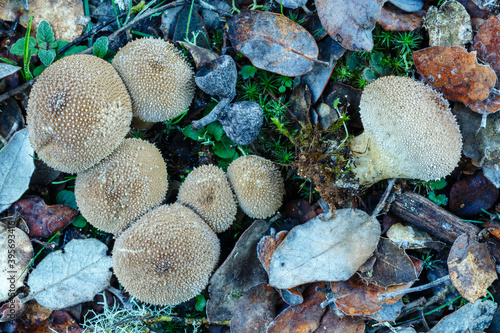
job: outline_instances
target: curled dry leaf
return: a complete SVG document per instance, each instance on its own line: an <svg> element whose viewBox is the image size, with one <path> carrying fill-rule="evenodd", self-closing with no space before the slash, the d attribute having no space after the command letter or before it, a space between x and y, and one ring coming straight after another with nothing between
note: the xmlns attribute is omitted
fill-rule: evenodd
<svg viewBox="0 0 500 333"><path fill-rule="evenodd" d="M417 29L421 27L423 23L423 16L418 13L404 13L399 10L382 7L380 14L377 20L377 23L382 26L383 29L387 31L412 31Z"/></svg>
<svg viewBox="0 0 500 333"><path fill-rule="evenodd" d="M318 291L316 289L317 287L324 288L325 284L322 282L318 283L314 283L307 287L304 293L305 300L302 304L288 308L281 313L272 321L267 330L267 333L299 333L314 332L319 326L322 317L326 310L327 309L321 307L321 303L326 300L324 292Z"/></svg>
<svg viewBox="0 0 500 333"><path fill-rule="evenodd" d="M341 209L336 211L336 217L331 213L322 214L304 224L293 228L282 243L277 248L272 257L269 276L269 283L277 288L286 289L309 282L320 281L333 281L348 280L373 252L377 245L380 234L380 226L377 220L363 211L351 209Z"/></svg>
<svg viewBox="0 0 500 333"><path fill-rule="evenodd" d="M473 303L479 298L485 295L488 288L493 281L497 279L497 275L495 267L495 262L491 254L487 244L477 242L471 235L464 234L456 239L450 251L448 259L448 266L451 279L453 284L464 298Z"/></svg>
<svg viewBox="0 0 500 333"><path fill-rule="evenodd" d="M346 316L341 318L335 314L333 310L329 306L326 312L321 320L320 324L317 330L314 331L314 333L363 333L365 328L365 324L363 319L354 317Z"/></svg>
<svg viewBox="0 0 500 333"><path fill-rule="evenodd" d="M35 332L40 333L49 333L58 332L79 333L83 331L78 324L72 317L69 313L63 310L57 310L52 313L48 319L41 322L31 322L26 326L19 325L16 332L19 333L31 333Z"/></svg>
<svg viewBox="0 0 500 333"><path fill-rule="evenodd" d="M441 242L433 240L427 233L410 225L404 225L400 223L394 223L387 232L388 238L395 244L400 247L404 249L420 249L429 248L437 250L441 250L444 248L445 244Z"/></svg>
<svg viewBox="0 0 500 333"><path fill-rule="evenodd" d="M201 68L206 64L219 57L216 53L210 50L184 41L178 42L187 49L190 53L193 58L197 71Z"/></svg>
<svg viewBox="0 0 500 333"><path fill-rule="evenodd" d="M334 40L338 40L344 48L355 51L371 51L373 47L372 29L374 29L376 21L379 16L385 0L372 0L362 1L340 0L315 0L318 15L323 26L328 33Z"/></svg>
<svg viewBox="0 0 500 333"><path fill-rule="evenodd" d="M273 288L267 285L267 283L261 283L247 290L237 303L232 317L230 326L231 332L246 333L265 332L268 326L278 313L278 306L280 303L280 298L278 292Z"/></svg>
<svg viewBox="0 0 500 333"><path fill-rule="evenodd" d="M311 71L318 57L319 50L313 37L301 26L282 15L268 12L252 11L244 11L228 20L229 32L229 36L234 47L239 51L250 59L254 66L264 70L287 76L301 76Z"/></svg>
<svg viewBox="0 0 500 333"><path fill-rule="evenodd" d="M30 240L26 233L19 228L13 227L0 223L0 303L14 296L17 289L24 285L24 279L28 271L27 268L33 256L33 248Z"/></svg>
<svg viewBox="0 0 500 333"><path fill-rule="evenodd" d="M36 196L34 197L29 197L18 200L13 207L27 223L30 231L29 234L30 237L43 238L47 237L62 229L72 222L78 213L77 210L68 206L59 204L57 205L47 206L41 197Z"/></svg>
<svg viewBox="0 0 500 333"><path fill-rule="evenodd" d="M217 270L211 278L209 290L210 298L207 304L207 316L210 322L227 320L231 319L232 314L240 296L246 292L251 287L263 282L267 282L267 275L257 256L257 244L262 237L268 232L270 225L269 221L260 220L256 220L241 236L232 251L224 262Z"/></svg>
<svg viewBox="0 0 500 333"><path fill-rule="evenodd" d="M479 65L477 61L475 52L468 53L465 48L457 46L453 47L434 46L417 51L413 53L413 59L419 73L423 75L428 81L431 84L443 93L445 98L454 101L460 101L467 105L475 101L481 101L487 98L497 79L494 71L488 65Z"/></svg>

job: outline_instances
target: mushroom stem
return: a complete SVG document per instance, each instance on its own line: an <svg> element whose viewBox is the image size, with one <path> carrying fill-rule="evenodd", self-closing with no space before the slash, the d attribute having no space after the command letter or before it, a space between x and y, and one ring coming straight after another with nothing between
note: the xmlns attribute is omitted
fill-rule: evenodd
<svg viewBox="0 0 500 333"><path fill-rule="evenodd" d="M198 131L202 128L215 121L221 117L224 112L227 105L235 98L235 94L230 95L232 96L222 98L221 100L213 110L207 115L201 119L194 121L193 121L191 126L194 131Z"/></svg>

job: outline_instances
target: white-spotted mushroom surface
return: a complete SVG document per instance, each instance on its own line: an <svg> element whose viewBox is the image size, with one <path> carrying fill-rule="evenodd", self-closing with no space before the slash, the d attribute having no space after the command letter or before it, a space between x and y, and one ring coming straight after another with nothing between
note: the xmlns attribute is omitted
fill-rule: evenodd
<svg viewBox="0 0 500 333"><path fill-rule="evenodd" d="M78 174L75 183L75 194L78 207L81 213L90 224L99 229L109 233L118 234L150 209L160 204L164 199L168 185L166 165L159 150L152 144L146 141L138 139L125 139L123 143L109 156L100 163L92 168Z"/></svg>
<svg viewBox="0 0 500 333"><path fill-rule="evenodd" d="M281 206L284 194L284 181L280 172L273 162L262 157L254 155L246 155L238 158L230 164L227 170L227 175L242 210L250 217L263 219L271 216L275 214Z"/></svg>
<svg viewBox="0 0 500 333"><path fill-rule="evenodd" d="M217 233L222 232L228 229L236 218L237 208L235 199L225 172L221 169L213 165L204 165L192 170L180 187L177 199L178 201L192 209L201 216L206 223Z"/></svg>
<svg viewBox="0 0 500 333"><path fill-rule="evenodd" d="M62 58L46 68L36 81L29 96L27 111L27 125L31 144L40 159L54 169L69 173L76 173L87 169L96 164L107 156L120 145L129 130L132 114L130 97L120 77L109 63L95 56L78 54Z"/></svg>
<svg viewBox="0 0 500 333"><path fill-rule="evenodd" d="M439 93L430 87L413 79L406 77L387 76L378 79L366 86L360 101L360 113L365 132L351 140L350 147L354 155L354 171L361 184L371 184L382 179L395 178L414 178L428 181L437 179L449 175L458 164L461 156L462 139L457 122L450 109L448 101Z"/></svg>
<svg viewBox="0 0 500 333"><path fill-rule="evenodd" d="M163 205L146 214L118 237L113 250L113 268L119 282L131 295L144 302L157 305L175 305L188 300L199 294L207 285L211 274L218 260L220 251L220 244L216 234L197 214L190 209L178 203Z"/></svg>
<svg viewBox="0 0 500 333"><path fill-rule="evenodd" d="M157 122L166 121L179 115L189 107L193 99L195 89L194 72L184 56L174 45L161 39L141 38L127 44L117 52L112 63L122 78L131 96L134 116L148 122Z"/></svg>

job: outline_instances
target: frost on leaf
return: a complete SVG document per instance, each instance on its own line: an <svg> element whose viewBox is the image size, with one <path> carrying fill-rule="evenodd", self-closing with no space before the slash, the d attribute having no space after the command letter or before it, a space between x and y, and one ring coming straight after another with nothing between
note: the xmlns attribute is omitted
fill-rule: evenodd
<svg viewBox="0 0 500 333"><path fill-rule="evenodd" d="M64 248L64 252L59 250L49 254L41 261L29 276L28 283L31 292L28 298L34 298L44 307L55 310L92 300L94 296L108 286L112 274L110 270L112 263L111 257L106 255L108 246L96 239L73 239Z"/></svg>
<svg viewBox="0 0 500 333"><path fill-rule="evenodd" d="M337 281L349 279L376 249L380 234L380 226L377 220L363 211L350 209L342 209L337 211L336 217L332 218L332 213L322 214L307 222L292 229L274 253L271 262L269 276L269 283L276 288L285 289L310 282L321 281Z"/></svg>

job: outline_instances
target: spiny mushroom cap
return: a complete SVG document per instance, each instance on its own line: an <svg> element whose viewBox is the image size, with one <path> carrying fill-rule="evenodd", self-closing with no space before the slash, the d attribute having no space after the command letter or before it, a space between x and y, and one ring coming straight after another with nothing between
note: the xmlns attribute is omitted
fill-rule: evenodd
<svg viewBox="0 0 500 333"><path fill-rule="evenodd" d="M451 173L458 163L461 155L462 140L457 122L450 110L448 101L443 98L441 94L422 83L406 77L387 76L376 80L365 88L360 103L360 112L365 132L352 140L350 146L355 158L355 166L354 171L362 184L370 184L382 179L393 178L413 178L425 180L432 180L441 178Z"/></svg>
<svg viewBox="0 0 500 333"><path fill-rule="evenodd" d="M75 173L88 169L110 154L123 140L129 129L132 116L130 97L120 77L111 65L100 58L90 55L73 55L60 59L51 65L39 76L32 89L28 100L27 117L28 128L31 145L41 159L52 168L69 173Z"/></svg>
<svg viewBox="0 0 500 333"><path fill-rule="evenodd" d="M199 214L206 223L217 233L222 232L228 229L235 219L237 211L236 202L227 177L223 170L213 165L204 165L194 169L180 186L177 201L189 207Z"/></svg>
<svg viewBox="0 0 500 333"><path fill-rule="evenodd" d="M238 158L231 163L226 171L231 185L236 195L240 206L247 215L253 218L259 218L263 219L274 215L281 206L284 193L284 181L279 170L271 161L256 155L247 155Z"/></svg>
<svg viewBox="0 0 500 333"><path fill-rule="evenodd" d="M112 63L124 81L131 96L134 116L148 122L159 122L168 120L177 116L189 107L193 99L195 90L194 73L183 54L172 44L161 39L143 38L132 41L121 48L114 58Z"/></svg>
<svg viewBox="0 0 500 333"><path fill-rule="evenodd" d="M126 139L123 143L109 156L96 166L77 175L75 186L75 195L78 206L83 216L95 227L106 232L117 234L126 228L141 215L150 209L160 204L164 199L168 186L166 165L159 150L153 144L139 139Z"/></svg>
<svg viewBox="0 0 500 333"><path fill-rule="evenodd" d="M145 215L119 236L115 243L113 254L113 266L115 274L120 282L131 295L147 303L158 305L174 305L185 301L199 294L207 285L210 275L218 260L220 249L219 241L213 230L192 210L178 203L160 206Z"/></svg>

